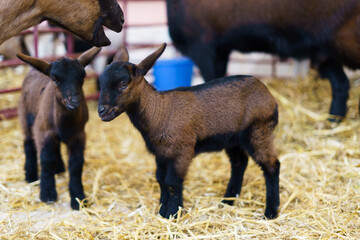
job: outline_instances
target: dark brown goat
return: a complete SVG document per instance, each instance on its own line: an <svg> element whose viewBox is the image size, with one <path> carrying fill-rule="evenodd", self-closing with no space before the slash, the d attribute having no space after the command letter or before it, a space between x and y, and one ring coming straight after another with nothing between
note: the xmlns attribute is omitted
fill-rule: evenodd
<svg viewBox="0 0 360 240"><path fill-rule="evenodd" d="M187 55L197 64L204 79L208 81L225 75L229 56L232 50L237 50L243 52L264 52L277 55L283 58L310 59L313 66L317 66L321 76L330 80L332 91L332 101L330 109L331 120L339 121L347 114L346 102L348 98L349 82L343 70L343 65L356 69L360 69L360 0L291 0L229 0L225 2L216 0L167 0L167 7L169 31L174 44L183 54Z"/></svg>
<svg viewBox="0 0 360 240"><path fill-rule="evenodd" d="M0 44L21 31L37 24L44 20L49 20L72 32L96 46L105 46L111 43L104 33L103 29L103 25L117 32L121 32L124 19L123 13L116 0L63 0L59 1L53 0L44 1L36 0L22 0L10 1L0 1Z"/></svg>
<svg viewBox="0 0 360 240"><path fill-rule="evenodd" d="M66 144L69 156L69 173L70 177L69 186L71 201L71 207L74 209L79 209L79 205L75 198L82 200L85 198L81 179L84 160L83 156L84 152L86 139L84 130L86 122L88 121L88 109L84 97L82 87L85 75L84 67L93 59L100 50L94 47L81 55L78 59L61 58L50 64L41 60L21 54L17 54L19 58L37 69L37 70L32 69L26 76L23 83L22 93L19 105L19 111L20 121L25 135L24 144L25 155L26 159L25 163L26 181L32 182L38 179L37 154L39 154L41 168L40 185L40 199L44 202L52 202L57 200L57 194L55 186L55 173L64 172L64 164L60 152L60 143L63 142Z"/></svg>
<svg viewBox="0 0 360 240"><path fill-rule="evenodd" d="M160 215L167 218L177 213L179 207L183 205L182 195L183 183L191 161L195 155L202 152L219 151L225 149L230 159L232 168L230 181L225 194L225 198L234 198L240 193L244 173L248 160L248 153L261 167L265 175L267 194L265 217L270 218L276 218L279 204L279 177L280 165L273 147L273 130L277 124L278 116L277 105L275 100L264 85L254 77L248 76L238 76L226 77L193 87L181 88L163 92L158 92L144 79L145 75L165 49L165 43L160 48L137 65L128 62L129 57L125 48L120 48L114 58L114 62L107 67L100 77L101 92L98 108L99 115L103 121L110 121L125 111L134 125L141 133L146 143L148 150L156 156L157 169L156 176L161 188L160 207ZM233 199L225 199L224 203L233 204Z"/></svg>

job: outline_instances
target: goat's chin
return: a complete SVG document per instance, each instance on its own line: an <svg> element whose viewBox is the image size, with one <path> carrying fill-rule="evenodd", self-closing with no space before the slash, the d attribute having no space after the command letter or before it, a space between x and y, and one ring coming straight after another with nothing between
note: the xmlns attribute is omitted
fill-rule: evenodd
<svg viewBox="0 0 360 240"><path fill-rule="evenodd" d="M92 44L98 47L105 46L107 46L111 44L111 42L107 37L105 34L101 20L99 19L95 24L95 29L93 33L93 37L90 41Z"/></svg>
<svg viewBox="0 0 360 240"><path fill-rule="evenodd" d="M66 108L71 111L75 111L78 107L78 104L77 106L66 103Z"/></svg>

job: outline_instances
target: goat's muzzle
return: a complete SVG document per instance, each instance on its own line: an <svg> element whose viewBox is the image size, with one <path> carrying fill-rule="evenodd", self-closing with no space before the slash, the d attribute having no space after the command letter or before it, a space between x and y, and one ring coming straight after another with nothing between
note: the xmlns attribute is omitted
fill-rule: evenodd
<svg viewBox="0 0 360 240"><path fill-rule="evenodd" d="M65 100L65 104L67 108L68 109L72 111L76 110L80 105L81 101L81 97L79 96L72 96L70 97L69 97Z"/></svg>
<svg viewBox="0 0 360 240"><path fill-rule="evenodd" d="M107 122L112 120L122 113L124 111L119 111L119 108L115 106L115 107L108 106L102 105L98 105L98 113L101 120Z"/></svg>
<svg viewBox="0 0 360 240"><path fill-rule="evenodd" d="M111 12L108 14L103 14L103 16L101 18L104 26L105 26L111 30L112 30L116 32L120 32L122 30L124 22L124 16L122 11L120 7L118 5L111 8L112 9L107 9L107 12Z"/></svg>

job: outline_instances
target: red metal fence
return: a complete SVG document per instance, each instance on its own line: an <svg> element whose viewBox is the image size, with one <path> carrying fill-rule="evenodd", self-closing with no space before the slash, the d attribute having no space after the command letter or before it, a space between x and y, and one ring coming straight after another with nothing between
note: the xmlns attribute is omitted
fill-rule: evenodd
<svg viewBox="0 0 360 240"><path fill-rule="evenodd" d="M136 42L136 44L127 42L127 32L128 28L133 27L144 27L159 26L163 26L167 25L166 19L164 22L152 23L147 23L145 22L129 24L127 20L129 18L129 14L128 7L130 2L165 2L165 0L118 0L123 10L125 18L125 24L122 32L123 44L128 48L141 48L153 46L154 45L145 42L140 44ZM36 25L32 30L26 30L20 33L22 35L28 34L32 34L34 38L35 57L38 57L38 39L39 33L49 33L62 32L66 34L67 50L66 56L71 57L77 57L78 55L73 53L74 47L74 40L73 35L65 30L58 28L53 27L43 28L39 29ZM17 116L17 108L8 108L6 109L0 109L0 120L12 118ZM0 62L0 68L12 67L24 64L21 60L16 59L14 60L9 60ZM21 91L21 87L14 87L16 88L4 89L0 89L0 94L5 94L17 92ZM275 58L270 61L272 65L272 75L274 76L276 72L276 62ZM51 56L53 57L43 58L41 59L48 61L53 61L61 56ZM256 63L261 64L269 64L269 60L257 60ZM98 94L94 94L96 95L87 96L86 99L96 99ZM111 52L102 51L100 54L107 55L115 53ZM252 61L245 60L246 63L250 63ZM94 75L90 76L86 76L93 79Z"/></svg>
<svg viewBox="0 0 360 240"><path fill-rule="evenodd" d="M123 39L123 44L128 48L139 48L152 46L152 44L147 44L146 42L142 44L129 44L127 41L127 29L130 27L136 27L157 26L161 25L165 26L168 22L150 23L144 23L128 24L126 20L128 13L128 6L129 2L164 2L164 0L118 0L118 1L122 8L125 16L125 22L122 35ZM62 32L66 34L67 50L66 56L71 57L76 57L79 55L74 53L74 39L72 34L60 28L55 27L39 28L36 26L31 30L26 30L21 32L20 35L24 35L29 34L33 35L34 39L34 43L35 57L38 57L38 39L39 33L51 33ZM0 109L0 120L13 118L17 116L17 108L8 108L4 109ZM7 60L0 63L0 68L13 67L24 64L25 63L17 59L12 60ZM15 88L4 89L0 89L0 94L7 94L21 91L21 87L13 87ZM53 61L61 56L50 56L52 57L43 58L41 59L48 61ZM98 95L94 94L86 97L87 100L97 99ZM103 51L99 54L105 55L109 55L115 52ZM90 76L86 76L93 79L94 75Z"/></svg>

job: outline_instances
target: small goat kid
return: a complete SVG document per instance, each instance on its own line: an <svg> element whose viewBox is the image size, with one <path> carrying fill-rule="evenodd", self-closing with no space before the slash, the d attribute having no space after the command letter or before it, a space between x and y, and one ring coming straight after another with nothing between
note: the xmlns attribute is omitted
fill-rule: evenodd
<svg viewBox="0 0 360 240"><path fill-rule="evenodd" d="M84 160L83 156L85 147L86 138L84 129L85 125L88 120L88 109L84 97L82 86L86 74L84 68L96 55L101 49L95 47L83 53L78 59L61 58L50 64L39 59L21 54L17 54L19 58L37 69L32 69L26 76L23 83L22 93L19 105L19 111L20 121L25 135L24 146L26 160L25 163L26 181L31 182L38 180L37 154L39 154L41 167L40 188L40 197L41 201L49 203L57 200L57 194L55 186L55 173L64 172L64 164L60 152L60 143L63 142L66 144L69 156L69 165L70 179L69 186L71 201L71 207L74 209L79 209L79 205L75 198L82 200L85 198L81 179Z"/></svg>
<svg viewBox="0 0 360 240"><path fill-rule="evenodd" d="M160 205L160 215L166 218L177 213L179 207L183 205L182 191L184 179L191 161L196 154L203 152L218 151L225 149L231 163L231 177L226 191L225 198L234 198L240 193L243 177L248 161L248 153L261 167L265 175L267 194L265 216L270 219L276 218L279 204L279 179L280 165L273 147L273 130L277 124L278 118L277 103L264 85L258 80L250 76L238 76L226 77L193 87L180 88L163 92L158 92L145 80L144 76L164 51L167 44L163 44L159 49L150 55L137 65L128 62L129 57L126 49L120 47L114 58L114 62L107 67L100 77L100 84L101 90L98 108L99 115L103 121L110 121L125 111L134 125L141 133L146 143L148 150L156 156L157 169L155 173L161 189ZM233 205L233 199L227 199L223 202Z"/></svg>

